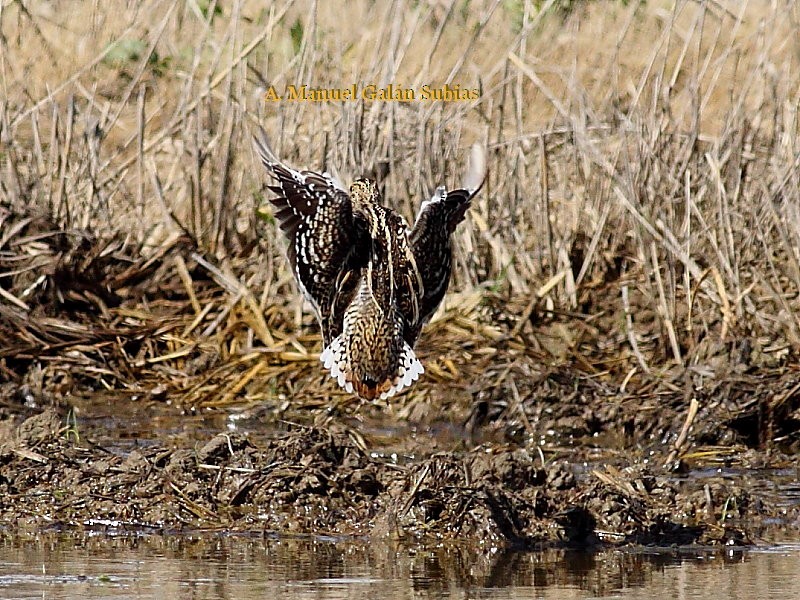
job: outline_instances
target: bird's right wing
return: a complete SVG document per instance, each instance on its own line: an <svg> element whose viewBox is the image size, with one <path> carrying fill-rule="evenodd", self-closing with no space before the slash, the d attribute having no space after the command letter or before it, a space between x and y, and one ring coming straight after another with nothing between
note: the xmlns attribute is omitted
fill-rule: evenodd
<svg viewBox="0 0 800 600"><path fill-rule="evenodd" d="M439 187L431 198L422 203L412 231L412 236L421 238L431 234L439 234L443 228L450 234L463 219L472 199L482 188L486 175L486 157L484 147L475 143L472 147L466 175L460 188L449 191L443 186Z"/></svg>
<svg viewBox="0 0 800 600"><path fill-rule="evenodd" d="M411 244L423 282L424 292L420 302L420 317L418 328L430 319L442 300L450 281L452 256L450 237L458 225L464 218L473 198L482 187L486 176L486 156L484 147L476 143L472 147L466 175L460 188L448 192L444 186L439 187L431 198L422 203L410 236Z"/></svg>

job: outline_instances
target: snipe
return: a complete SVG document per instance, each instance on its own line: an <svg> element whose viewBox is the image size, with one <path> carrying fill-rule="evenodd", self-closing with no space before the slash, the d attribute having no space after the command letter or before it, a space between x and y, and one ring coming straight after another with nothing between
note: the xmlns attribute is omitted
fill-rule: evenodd
<svg viewBox="0 0 800 600"><path fill-rule="evenodd" d="M440 186L430 199L422 203L413 227L409 227L401 215L383 205L375 182L357 178L347 190L331 174L296 170L282 163L272 151L263 132L254 141L263 164L277 183L268 187L277 195L270 200L275 209L275 217L287 239L287 257L301 292L310 304L321 327L324 346L320 359L342 388L365 399L389 398L415 382L424 370L413 349L423 327L430 319L443 299L450 280L452 265L452 234L463 219L472 199L482 186L486 171L485 154L482 146L473 146L467 175L462 188L450 191Z"/></svg>

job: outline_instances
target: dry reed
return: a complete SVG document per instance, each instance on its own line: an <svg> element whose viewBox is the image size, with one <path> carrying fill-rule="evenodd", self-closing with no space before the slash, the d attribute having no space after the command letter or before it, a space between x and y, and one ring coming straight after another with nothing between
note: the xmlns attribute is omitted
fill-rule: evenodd
<svg viewBox="0 0 800 600"><path fill-rule="evenodd" d="M403 401L398 415L411 418L423 399L468 408L487 386L522 407L544 372L569 366L631 394L696 386L743 368L769 369L794 360L800 347L800 143L800 8L791 1L571 2L498 2L352 2L345 10L328 3L293 0L268 5L244 0L176 3L153 0L141 3L0 2L0 332L0 377L56 394L107 388L176 401L190 407L256 402L276 407L349 404L324 377L315 357L320 343L281 256L281 241L268 215L261 221L264 177L250 148L250 127L258 121L272 134L277 152L294 166L337 170L344 179L363 174L377 178L389 202L409 219L436 185L457 183L471 142L482 141L489 147L489 180L457 235L456 267L448 307L430 326L420 347L428 375ZM393 83L409 87L453 85L480 90L480 99L466 102L267 102L263 92L305 83L320 88Z"/></svg>

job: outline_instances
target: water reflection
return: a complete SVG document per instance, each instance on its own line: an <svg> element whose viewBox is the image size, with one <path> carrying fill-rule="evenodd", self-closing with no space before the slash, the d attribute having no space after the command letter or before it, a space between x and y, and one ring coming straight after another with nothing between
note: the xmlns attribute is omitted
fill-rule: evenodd
<svg viewBox="0 0 800 600"><path fill-rule="evenodd" d="M694 551L606 551L594 554L569 550L552 550L524 553L460 547L426 547L316 539L261 539L214 535L192 536L113 536L90 534L0 535L0 598L147 598L242 599L272 597L329 599L340 598L584 598L651 598L656 593L664 597L724 599L800 597L800 546L774 546L771 551L726 552Z"/></svg>

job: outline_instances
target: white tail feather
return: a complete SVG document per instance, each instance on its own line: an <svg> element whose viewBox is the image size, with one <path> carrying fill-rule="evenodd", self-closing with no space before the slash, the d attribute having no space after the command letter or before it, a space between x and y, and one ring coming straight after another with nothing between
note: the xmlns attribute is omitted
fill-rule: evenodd
<svg viewBox="0 0 800 600"><path fill-rule="evenodd" d="M340 387L344 388L350 393L352 393L352 384L345 380L344 370L346 363L346 354L341 334L332 341L330 345L324 349L320 356L320 360L323 364L325 369L330 371L331 377L335 379Z"/></svg>
<svg viewBox="0 0 800 600"><path fill-rule="evenodd" d="M392 387L381 394L379 398L384 400L392 397L417 381L425 369L409 345L404 343L403 352L401 356L397 374L393 381ZM320 356L320 360L323 364L325 369L329 371L332 378L336 380L338 385L350 393L354 393L354 387L352 382L346 379L344 371L346 367L346 353L342 336L338 336L323 351Z"/></svg>
<svg viewBox="0 0 800 600"><path fill-rule="evenodd" d="M401 357L397 375L391 388L380 395L380 399L385 400L397 394L414 383L425 370L421 363L417 358L412 348L405 342L403 352Z"/></svg>

